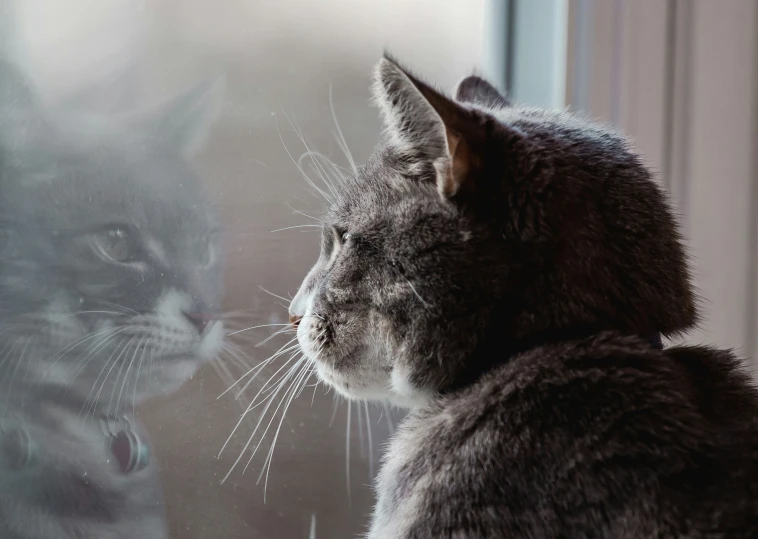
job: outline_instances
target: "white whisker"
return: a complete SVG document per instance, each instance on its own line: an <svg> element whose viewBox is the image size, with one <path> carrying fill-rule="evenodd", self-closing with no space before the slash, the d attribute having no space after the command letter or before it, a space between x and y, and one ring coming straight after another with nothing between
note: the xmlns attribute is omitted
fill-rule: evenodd
<svg viewBox="0 0 758 539"><path fill-rule="evenodd" d="M348 400L346 435L346 482L349 507L352 503L350 472L350 451L351 439L350 435L351 431L351 418L352 402Z"/></svg>
<svg viewBox="0 0 758 539"><path fill-rule="evenodd" d="M371 425L369 411L368 407L368 403L364 402L364 409L366 420L366 424L368 436L368 449L369 469L370 477L372 480L374 475L373 468L373 447Z"/></svg>
<svg viewBox="0 0 758 539"><path fill-rule="evenodd" d="M255 344L254 347L258 348L259 347L264 345L277 336L286 333L290 331L290 327L284 327L263 340Z"/></svg>
<svg viewBox="0 0 758 539"><path fill-rule="evenodd" d="M237 466L249 448L257 432L261 425L266 413L273 403L275 397L306 359L301 357L288 372L288 376L279 383L277 391L271 395L266 406L260 415L260 418L252 433L249 437L242 450L230 469L221 481L222 485ZM242 415L240 420L227 441L224 445L219 453L219 457L229 440L250 409L249 407ZM246 469L250 461L245 466Z"/></svg>
<svg viewBox="0 0 758 539"><path fill-rule="evenodd" d="M276 126L279 138L287 154L291 160L295 165L306 180L308 184L316 190L326 201L330 202L331 200L328 194L318 187L313 181L305 172L300 165L294 158L287 147L283 139L279 125L277 120Z"/></svg>
<svg viewBox="0 0 758 539"><path fill-rule="evenodd" d="M275 324L265 324L248 327L246 328L229 333L225 336L229 337L241 333L251 330L265 327L284 326L288 326L291 324L277 323Z"/></svg>
<svg viewBox="0 0 758 539"><path fill-rule="evenodd" d="M135 410L137 398L137 389L140 377L140 374L144 359L147 348L144 344L142 347L142 353L140 357L134 384L134 388L132 402L132 416L136 416L136 410Z"/></svg>
<svg viewBox="0 0 758 539"><path fill-rule="evenodd" d="M276 294L270 291L259 285L258 288L264 292L274 297L283 301L291 301L291 298L286 298L282 296ZM318 226L316 225L298 225L301 226ZM293 228L295 227L290 227Z"/></svg>
<svg viewBox="0 0 758 539"><path fill-rule="evenodd" d="M338 121L333 101L333 96L332 87L330 84L329 91L329 98L330 108L337 132L338 138L338 142L350 166L353 173L357 173L357 167L348 146Z"/></svg>
<svg viewBox="0 0 758 539"><path fill-rule="evenodd" d="M319 229L319 230L323 228L322 226L313 224L301 224L303 225L298 225L290 226L272 230L270 232L274 233L275 232L279 232L293 229L306 228L314 228Z"/></svg>
<svg viewBox="0 0 758 539"><path fill-rule="evenodd" d="M275 373L271 375L267 381L265 382L241 416L231 433L221 448L217 456L218 459L231 439L249 411L254 408L253 404L258 397L264 390L272 379L290 363L296 356L294 353ZM274 356L271 357L265 363L271 360Z"/></svg>
<svg viewBox="0 0 758 539"><path fill-rule="evenodd" d="M411 289L416 296L422 303L426 308L430 307L430 304L425 301L417 291L416 289L410 281L406 277L406 280Z"/></svg>
<svg viewBox="0 0 758 539"><path fill-rule="evenodd" d="M292 402L296 399L303 387L307 383L312 371L306 363L305 368L300 371L299 376L292 384L292 389L286 403L285 407L282 412L279 423L274 435L268 455L261 472L262 473L264 468L266 471L264 486L264 504L266 499L268 479L274 452L280 431L285 419L288 410ZM260 482L261 477L260 475L256 483ZM262 437L265 437L265 430ZM275 410L274 417L276 412Z"/></svg>
<svg viewBox="0 0 758 539"><path fill-rule="evenodd" d="M333 406L331 418L328 427L332 427L334 421L337 413L339 401L338 400L338 396L336 393L333 397Z"/></svg>

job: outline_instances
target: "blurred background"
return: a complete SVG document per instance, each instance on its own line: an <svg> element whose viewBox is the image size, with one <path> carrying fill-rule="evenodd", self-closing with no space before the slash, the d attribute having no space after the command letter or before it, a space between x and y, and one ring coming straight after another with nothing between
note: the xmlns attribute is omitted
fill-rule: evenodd
<svg viewBox="0 0 758 539"><path fill-rule="evenodd" d="M703 300L701 329L684 339L733 347L752 359L758 350L758 217L758 0L295 0L268 2L261 0L0 0L0 51L27 69L46 100L56 104L84 87L117 80L116 89L89 105L105 110L124 100L136 106L157 102L207 78L226 76L226 97L210 138L197 163L220 208L225 225L226 310L243 310L245 326L286 322L286 302L266 292L289 298L318 254L318 232L305 228L271 231L306 224L324 207L309 191L295 161L309 148L346 167L348 162L337 139L337 120L355 162L363 162L380 136L380 124L369 102L370 71L386 46L409 66L447 90L468 73L482 73L518 101L553 108L572 107L625 130L671 194L681 218ZM259 417L244 421L219 459L218 452L236 424L249 396L220 395L228 386L209 365L175 394L148 403L139 413L152 435L160 466L172 538L243 538L354 537L364 529L373 499L369 485L385 439L401 415L377 408L349 408L321 391L305 390L289 409L278 438L266 490L258 479L271 436L244 475L240 466L222 483ZM287 340L280 336L261 346L253 346L273 332L259 327L238 336L252 367L276 351Z"/></svg>

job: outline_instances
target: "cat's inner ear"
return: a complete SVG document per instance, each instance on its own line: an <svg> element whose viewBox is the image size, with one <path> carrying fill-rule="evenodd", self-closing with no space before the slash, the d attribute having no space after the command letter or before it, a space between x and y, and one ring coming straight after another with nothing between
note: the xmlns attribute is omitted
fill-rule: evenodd
<svg viewBox="0 0 758 539"><path fill-rule="evenodd" d="M211 125L217 116L222 104L225 91L225 82L222 78L217 80L204 82L188 92L174 99L163 107L156 113L151 113L148 128L151 136L161 143L177 150L182 156L189 157L200 149L205 142L209 133Z"/></svg>
<svg viewBox="0 0 758 539"><path fill-rule="evenodd" d="M375 71L374 97L382 112L390 142L400 152L415 158L427 159L433 162L437 175L437 188L444 198L455 196L470 178L479 163L474 149L482 136L480 123L472 111L456 102L417 78L386 56L379 63Z"/></svg>
<svg viewBox="0 0 758 539"><path fill-rule="evenodd" d="M511 106L511 102L505 97L491 84L479 76L473 75L462 80L457 86L454 93L457 101L477 104L491 108L503 108Z"/></svg>

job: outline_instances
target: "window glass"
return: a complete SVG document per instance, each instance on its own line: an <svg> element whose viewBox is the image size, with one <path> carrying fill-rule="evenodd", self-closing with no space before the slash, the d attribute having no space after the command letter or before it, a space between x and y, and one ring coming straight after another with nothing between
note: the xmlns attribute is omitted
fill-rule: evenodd
<svg viewBox="0 0 758 539"><path fill-rule="evenodd" d="M287 303L319 253L319 220L329 177L363 161L380 137L380 123L369 101L370 72L385 46L446 89L473 70L498 75L506 61L498 10L484 0L305 1L207 0L0 0L2 57L17 67L4 67L0 84L0 161L2 224L0 374L3 395L0 517L9 537L77 537L78 519L96 519L91 537L163 537L164 521L170 537L352 537L364 530L374 498L370 486L383 442L401 417L400 412L338 400L313 378L295 395L291 368L299 357L287 329Z"/></svg>

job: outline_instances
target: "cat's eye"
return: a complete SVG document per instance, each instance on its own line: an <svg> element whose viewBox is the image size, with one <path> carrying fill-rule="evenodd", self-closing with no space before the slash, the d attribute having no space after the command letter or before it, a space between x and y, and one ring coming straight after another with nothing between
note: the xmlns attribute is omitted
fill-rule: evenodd
<svg viewBox="0 0 758 539"><path fill-rule="evenodd" d="M351 238L351 234L346 230L340 227L334 226L331 228L331 232L333 240L332 240L335 244L340 245L344 244Z"/></svg>
<svg viewBox="0 0 758 539"><path fill-rule="evenodd" d="M124 228L120 227L113 227L92 235L91 240L96 253L102 258L106 260L121 263L127 263L134 262L134 255L133 240L130 233Z"/></svg>

